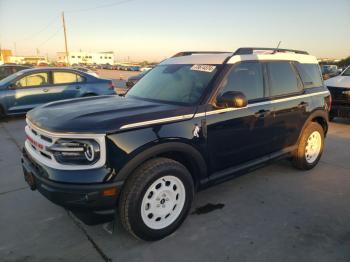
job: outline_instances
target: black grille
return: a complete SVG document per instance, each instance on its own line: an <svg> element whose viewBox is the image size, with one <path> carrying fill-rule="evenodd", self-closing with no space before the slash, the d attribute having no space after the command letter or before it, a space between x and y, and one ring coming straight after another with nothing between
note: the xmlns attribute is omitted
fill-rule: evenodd
<svg viewBox="0 0 350 262"><path fill-rule="evenodd" d="M332 102L335 103L341 103L350 104L350 96L346 94L342 93L345 91L350 91L350 89L346 88L334 87L329 87L328 85L328 88L331 94L332 98Z"/></svg>

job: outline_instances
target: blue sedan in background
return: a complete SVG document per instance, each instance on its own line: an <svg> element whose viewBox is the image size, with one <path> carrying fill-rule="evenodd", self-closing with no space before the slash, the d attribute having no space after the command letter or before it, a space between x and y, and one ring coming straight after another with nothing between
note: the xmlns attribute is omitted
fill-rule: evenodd
<svg viewBox="0 0 350 262"><path fill-rule="evenodd" d="M68 68L36 68L23 70L0 80L0 117L8 115L22 114L31 109L42 104L54 101L79 97L116 94L112 80L104 79L95 77L79 70Z"/></svg>

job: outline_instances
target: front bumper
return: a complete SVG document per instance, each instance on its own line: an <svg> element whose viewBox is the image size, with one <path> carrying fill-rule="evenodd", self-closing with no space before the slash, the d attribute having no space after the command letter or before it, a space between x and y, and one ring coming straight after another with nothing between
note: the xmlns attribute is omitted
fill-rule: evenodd
<svg viewBox="0 0 350 262"><path fill-rule="evenodd" d="M56 182L49 179L46 177L50 177L53 170L43 166L34 161L27 153L24 148L21 161L25 179L32 190L37 190L49 200L56 204L72 210L93 211L108 210L115 209L117 204L118 195L124 182L109 182L89 184L82 184L62 182ZM65 170L64 172L68 173L72 171ZM101 170L96 170L96 172L101 172ZM106 195L106 190L110 193ZM60 169L56 172L62 172Z"/></svg>

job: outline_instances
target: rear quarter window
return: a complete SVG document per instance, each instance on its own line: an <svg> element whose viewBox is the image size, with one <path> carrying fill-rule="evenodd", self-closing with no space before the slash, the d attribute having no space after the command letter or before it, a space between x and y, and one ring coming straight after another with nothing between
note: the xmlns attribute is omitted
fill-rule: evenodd
<svg viewBox="0 0 350 262"><path fill-rule="evenodd" d="M321 72L320 68L318 64L308 64L296 63L296 66L299 72L305 88L319 87L323 85L322 75Z"/></svg>

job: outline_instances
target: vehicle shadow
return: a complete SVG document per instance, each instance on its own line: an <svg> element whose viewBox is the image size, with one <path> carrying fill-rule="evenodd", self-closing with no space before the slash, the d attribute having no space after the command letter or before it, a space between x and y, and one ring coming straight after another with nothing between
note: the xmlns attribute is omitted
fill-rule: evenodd
<svg viewBox="0 0 350 262"><path fill-rule="evenodd" d="M3 118L0 118L0 123L6 123L15 121L22 120L26 118L26 115L18 115L14 116L7 116Z"/></svg>

